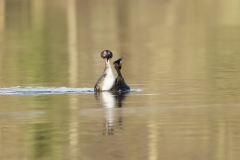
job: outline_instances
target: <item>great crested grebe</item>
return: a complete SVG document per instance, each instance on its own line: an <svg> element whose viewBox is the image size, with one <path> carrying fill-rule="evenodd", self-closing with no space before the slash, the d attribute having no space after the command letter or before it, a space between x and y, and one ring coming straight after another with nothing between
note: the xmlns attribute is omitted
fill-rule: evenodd
<svg viewBox="0 0 240 160"><path fill-rule="evenodd" d="M109 50L105 50L101 52L101 56L105 61L105 68L103 74L98 80L95 85L94 90L95 91L109 91L113 86L115 82L115 78L110 65L109 59L111 59L113 55L111 51Z"/></svg>
<svg viewBox="0 0 240 160"><path fill-rule="evenodd" d="M117 60L113 63L118 75L115 81L115 83L111 90L112 91L118 92L120 91L122 92L126 92L130 90L130 88L126 83L121 73L122 61L124 56L121 57L121 58Z"/></svg>

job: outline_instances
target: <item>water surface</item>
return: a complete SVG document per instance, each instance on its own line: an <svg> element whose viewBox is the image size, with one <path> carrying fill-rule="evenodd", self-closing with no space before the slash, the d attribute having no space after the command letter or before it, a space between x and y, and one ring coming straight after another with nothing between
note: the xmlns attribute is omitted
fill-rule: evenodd
<svg viewBox="0 0 240 160"><path fill-rule="evenodd" d="M240 33L239 2L231 0L226 2L222 0L208 2L198 1L145 1L141 0L137 2L125 0L121 1L115 1L105 0L100 2L71 0L67 1L25 0L0 0L0 131L0 159L57 159L85 159L124 160L128 159L171 160L225 160L238 159L240 155L240 98ZM106 48L113 52L113 61L124 55L122 73L127 83L131 88L133 92L125 93L115 93L108 92L94 93L93 88L97 80L103 72L104 62L100 57L100 52Z"/></svg>

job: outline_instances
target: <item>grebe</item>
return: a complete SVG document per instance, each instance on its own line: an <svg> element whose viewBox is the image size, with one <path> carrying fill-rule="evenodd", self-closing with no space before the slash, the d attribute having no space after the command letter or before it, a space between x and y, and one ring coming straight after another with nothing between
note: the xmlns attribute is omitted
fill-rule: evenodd
<svg viewBox="0 0 240 160"><path fill-rule="evenodd" d="M117 60L113 63L118 75L115 81L115 83L111 90L112 91L117 91L126 92L130 90L130 88L126 83L121 73L122 61L124 56L121 57L121 58Z"/></svg>
<svg viewBox="0 0 240 160"><path fill-rule="evenodd" d="M115 78L110 65L109 59L111 59L113 55L111 51L109 50L105 50L101 52L101 56L105 61L105 68L103 74L98 80L95 85L94 90L95 91L109 91L113 86L115 82Z"/></svg>

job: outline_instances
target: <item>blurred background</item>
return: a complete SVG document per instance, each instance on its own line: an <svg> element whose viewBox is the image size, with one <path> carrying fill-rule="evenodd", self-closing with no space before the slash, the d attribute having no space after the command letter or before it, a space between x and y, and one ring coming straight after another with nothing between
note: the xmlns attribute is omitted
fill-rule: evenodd
<svg viewBox="0 0 240 160"><path fill-rule="evenodd" d="M115 95L87 93L55 95L23 96L16 96L0 95L0 159L105 159L149 159L153 160L162 159L192 159L199 160L206 159L210 160L237 159L240 155L239 119L240 91L240 1L234 0L213 0L209 1L197 0L104 0L98 1L86 0L0 0L0 88L23 87L57 87L92 88L104 70L104 62L100 57L101 50L110 49L113 53L113 61L125 55L122 72L126 81L132 89L140 89L142 92L134 92L120 97ZM109 112L103 109L108 107L117 109ZM110 137L102 135L115 135Z"/></svg>
<svg viewBox="0 0 240 160"><path fill-rule="evenodd" d="M226 1L210 1L206 2L198 1L154 1L156 0L146 1L142 0L137 2L131 1L93 1L71 0L67 1L63 0L59 1L31 0L1 0L0 29L0 51L1 69L0 73L1 79L0 86L37 85L91 87L95 84L96 79L101 75L104 65L102 60L99 55L102 50L107 49L111 50L114 55L113 60L118 59L120 56L125 55L124 66L124 75L132 79L128 80L132 83L142 80L147 81L161 78L162 76L174 74L181 78L195 77L196 78L204 78L209 75L214 76L219 76L214 67L220 66L239 69L240 34L239 33L240 17L239 2L234 0Z"/></svg>

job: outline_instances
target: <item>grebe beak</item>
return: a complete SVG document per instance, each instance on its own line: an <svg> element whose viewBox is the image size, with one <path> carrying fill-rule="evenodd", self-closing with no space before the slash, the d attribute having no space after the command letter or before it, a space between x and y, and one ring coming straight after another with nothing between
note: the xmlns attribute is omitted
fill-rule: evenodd
<svg viewBox="0 0 240 160"><path fill-rule="evenodd" d="M124 57L124 54L120 59L120 62L121 64Z"/></svg>

